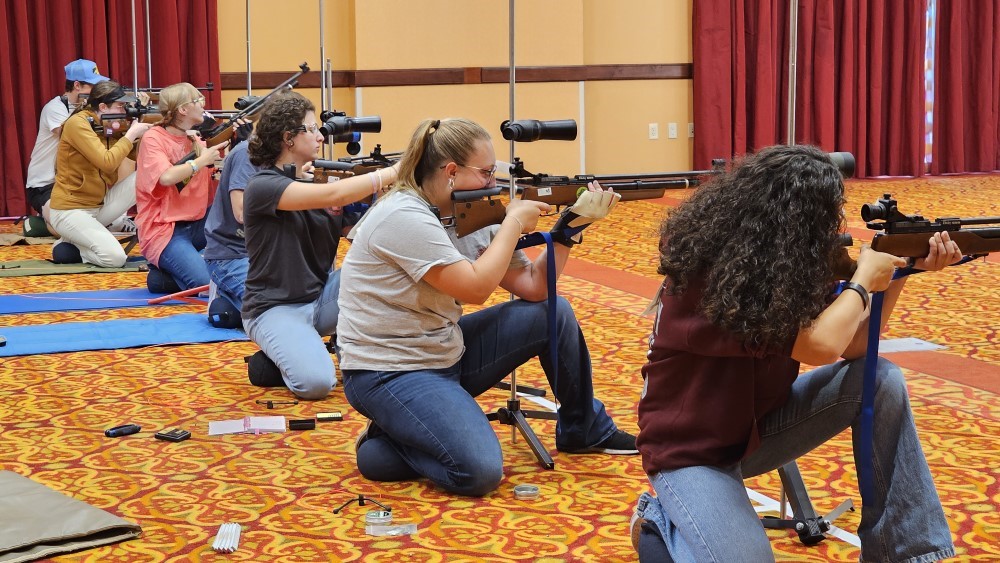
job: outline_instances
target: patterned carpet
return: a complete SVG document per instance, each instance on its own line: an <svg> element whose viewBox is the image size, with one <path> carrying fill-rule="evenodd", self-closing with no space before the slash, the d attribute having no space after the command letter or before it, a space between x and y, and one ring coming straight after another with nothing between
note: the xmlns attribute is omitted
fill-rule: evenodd
<svg viewBox="0 0 1000 563"><path fill-rule="evenodd" d="M495 426L505 451L505 479L497 491L482 499L452 498L424 482L387 484L367 482L354 468L354 440L365 422L348 405L339 387L325 400L267 410L254 400L291 398L286 390L263 390L248 385L243 357L257 349L252 343L238 342L5 358L0 369L0 466L143 525L142 538L55 559L59 561L578 561L636 561L626 529L635 499L648 487L637 457L556 454L551 421L531 422L546 447L554 454L556 470L542 470L520 437L512 444L510 427ZM916 337L948 347L940 351L890 355L905 368L922 440L962 561L1000 560L1000 447L1000 253L987 260L911 279L886 337ZM633 432L650 319L641 315L660 278L655 274L656 227L666 207L688 195L680 190L657 202L631 202L618 207L612 217L588 230L585 243L576 248L559 290L573 303L591 347L597 393L621 427ZM870 237L855 210L885 192L892 192L903 212L937 216L1000 215L1000 176L966 176L902 181L856 181L849 184L849 219L856 242ZM848 431L801 459L799 465L817 511L825 514L847 497L860 504ZM3 294L142 287L144 273L5 278L1 280ZM301 419L339 409L345 420L320 424L313 431L207 437L208 421L274 414ZM778 561L857 561L859 550L841 539L830 539L805 548L793 532L768 531ZM199 311L199 306L182 306L0 316L1 326L159 316ZM366 536L362 517L370 507L353 504L336 516L331 510L361 493L391 506L396 519L417 525L416 535L387 538ZM240 549L233 555L216 555L210 547L220 523L242 523ZM49 257L50 245L0 247L0 261ZM777 499L780 483L775 473L747 481L748 488ZM175 427L189 429L194 437L177 445L152 439L153 432ZM104 438L103 429L126 422L141 424L141 434L117 439ZM524 483L536 484L542 492L537 500L515 500L512 487ZM536 362L521 371L519 383L540 385L545 381ZM485 412L504 406L507 394L492 390L480 400ZM857 529L861 512L843 515L835 524L850 533ZM0 231L17 232L8 223Z"/></svg>

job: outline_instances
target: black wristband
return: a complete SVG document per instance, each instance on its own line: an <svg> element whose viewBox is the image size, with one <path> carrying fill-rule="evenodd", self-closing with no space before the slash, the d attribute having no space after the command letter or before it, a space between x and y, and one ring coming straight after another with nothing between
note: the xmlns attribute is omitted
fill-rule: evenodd
<svg viewBox="0 0 1000 563"><path fill-rule="evenodd" d="M580 240L574 240L574 238L566 236L562 231L554 233L552 238L555 243L561 244L569 248L571 248L578 243L582 242L582 232L574 236Z"/></svg>
<svg viewBox="0 0 1000 563"><path fill-rule="evenodd" d="M842 292L848 290L853 290L861 297L863 304L863 310L867 310L870 302L870 298L866 289L861 285L855 282L845 282L842 288Z"/></svg>

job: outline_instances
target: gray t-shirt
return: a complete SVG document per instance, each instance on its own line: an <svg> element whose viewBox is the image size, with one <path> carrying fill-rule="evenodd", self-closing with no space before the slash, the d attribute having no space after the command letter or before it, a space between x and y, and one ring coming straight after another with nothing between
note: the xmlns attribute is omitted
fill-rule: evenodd
<svg viewBox="0 0 1000 563"><path fill-rule="evenodd" d="M458 321L462 313L462 304L421 279L432 267L448 265L463 260L475 260L488 245L496 228L488 228L459 239L444 228L427 203L411 192L396 192L371 208L355 229L353 241L343 263L339 299L338 344L341 348L341 369L400 371L446 368L456 363L464 352L464 343ZM511 267L524 267L529 261L519 250L512 258Z"/></svg>

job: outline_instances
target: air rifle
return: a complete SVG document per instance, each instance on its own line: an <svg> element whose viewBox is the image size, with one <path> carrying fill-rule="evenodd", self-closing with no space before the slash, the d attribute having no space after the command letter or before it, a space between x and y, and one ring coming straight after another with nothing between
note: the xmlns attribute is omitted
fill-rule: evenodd
<svg viewBox="0 0 1000 563"><path fill-rule="evenodd" d="M369 173L382 168L386 168L395 164L402 157L402 152L388 153L382 153L380 143L367 157L344 157L337 160L315 160L313 164L315 168L314 173L314 183L326 183L330 177L342 178Z"/></svg>
<svg viewBox="0 0 1000 563"><path fill-rule="evenodd" d="M598 175L556 176L528 173L518 157L510 167L510 174L516 181L516 193L521 199L544 202L557 207L572 205L576 202L581 192L586 190L589 182L598 181L604 189L611 188L622 196L620 201L632 201L662 197L666 189L681 189L698 185L702 176L715 174L717 170L643 174ZM502 203L491 198L502 193L509 193L509 182L500 180L496 187L470 191L457 191L452 193L453 205L453 215L442 219L446 227L455 227L457 236L462 237L490 225L501 223L505 215L505 208Z"/></svg>
<svg viewBox="0 0 1000 563"><path fill-rule="evenodd" d="M236 103L237 112L228 116L222 123L214 127L200 130L199 134L209 147L217 145L230 139L234 133L233 126L239 119L252 120L263 108L269 98L280 91L293 88L301 75L309 71L308 63L304 62L299 65L299 71L273 89L264 96L247 96L239 99ZM192 151L173 164L182 164L198 157L197 151Z"/></svg>
<svg viewBox="0 0 1000 563"><path fill-rule="evenodd" d="M919 215L905 215L898 210L897 201L891 198L891 194L886 194L874 203L863 205L861 211L862 218L870 230L883 231L874 236L871 247L875 250L901 257L919 258L927 256L929 249L928 239L933 233L947 231L951 239L956 242L964 255L972 257L984 256L992 252L1000 251L1000 217L946 217L930 221ZM991 225L986 227L964 228L973 225Z"/></svg>

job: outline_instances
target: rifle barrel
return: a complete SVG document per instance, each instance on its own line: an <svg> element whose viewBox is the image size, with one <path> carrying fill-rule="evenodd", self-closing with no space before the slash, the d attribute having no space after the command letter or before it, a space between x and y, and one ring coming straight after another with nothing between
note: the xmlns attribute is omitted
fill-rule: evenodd
<svg viewBox="0 0 1000 563"><path fill-rule="evenodd" d="M637 179L633 175L622 179L632 179L636 181L601 184L604 189L611 188L622 191L648 189L684 188L696 186L700 183L697 178L685 179L657 179L645 180ZM564 187L585 187L587 182L573 180L536 185L528 183L518 184L518 188L534 188L538 189ZM497 185L509 190L509 183L505 180L498 180Z"/></svg>
<svg viewBox="0 0 1000 563"><path fill-rule="evenodd" d="M717 174L717 172L712 170L704 170L700 171L674 172L635 174L601 175L587 176L583 176L579 179L586 178L596 180L602 183L606 181L610 182L622 180L644 180L663 179L678 178L697 177Z"/></svg>
<svg viewBox="0 0 1000 563"><path fill-rule="evenodd" d="M994 217L981 217L959 218L957 220L960 225L983 225L996 224L1000 225L1000 216L996 216Z"/></svg>

